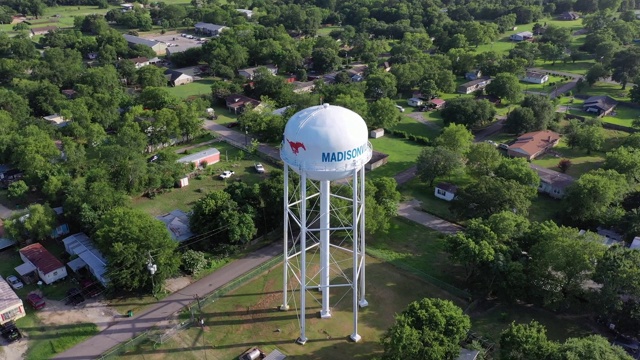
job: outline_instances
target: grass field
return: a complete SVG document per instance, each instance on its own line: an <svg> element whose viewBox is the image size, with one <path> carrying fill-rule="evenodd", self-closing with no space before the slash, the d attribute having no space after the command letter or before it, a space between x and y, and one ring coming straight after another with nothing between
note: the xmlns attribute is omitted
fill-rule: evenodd
<svg viewBox="0 0 640 360"><path fill-rule="evenodd" d="M417 144L408 140L399 138L386 134L384 137L376 139L370 139L371 142L375 151L381 152L389 155L388 163L385 165L370 172L369 176L378 177L392 177L401 172L415 165L415 161L422 150L423 146Z"/></svg>
<svg viewBox="0 0 640 360"><path fill-rule="evenodd" d="M209 191L221 190L230 182L239 179L249 184L260 182L274 167L257 157L250 156L244 152L241 159L240 150L224 142L217 142L212 144L196 148L188 152L192 154L205 148L214 147L221 151L220 162L209 166L205 170L206 175L202 175L200 179L194 178L189 180L189 186L179 189L173 189L166 193L158 195L154 198L140 197L133 200L133 207L140 209L152 215L160 215L175 209L189 211L195 202ZM256 173L253 165L257 162L262 162L265 167L267 173L263 175ZM220 180L219 175L225 170L231 170L237 173L227 180Z"/></svg>
<svg viewBox="0 0 640 360"><path fill-rule="evenodd" d="M626 90L622 90L620 84L615 84L604 82L596 82L593 86L589 87L589 86L586 87L579 93L585 95L594 96L607 95L619 101L629 101L628 93L629 89L629 85Z"/></svg>
<svg viewBox="0 0 640 360"><path fill-rule="evenodd" d="M204 79L195 81L189 84L173 87L168 87L167 89L169 93L179 98L184 99L188 98L192 96L207 95L211 95L211 86L215 80L211 79Z"/></svg>
<svg viewBox="0 0 640 360"><path fill-rule="evenodd" d="M522 86L523 90L528 91L545 93L549 93L556 89L556 87L560 87L567 82L563 77L555 76L549 76L549 81L543 84L534 84L521 81L520 83ZM551 85L552 82L555 85Z"/></svg>
<svg viewBox="0 0 640 360"><path fill-rule="evenodd" d="M59 6L55 7L46 7L43 16L38 19L27 17L33 20L26 20L31 24L30 28L36 28L48 26L56 26L61 28L72 27L74 26L74 16L84 16L92 14L106 14L111 9L117 7L111 6L107 9L100 9L96 6ZM6 31L13 34L13 25L9 24L2 24L0 27L0 31ZM59 15L59 17L54 17L54 15Z"/></svg>

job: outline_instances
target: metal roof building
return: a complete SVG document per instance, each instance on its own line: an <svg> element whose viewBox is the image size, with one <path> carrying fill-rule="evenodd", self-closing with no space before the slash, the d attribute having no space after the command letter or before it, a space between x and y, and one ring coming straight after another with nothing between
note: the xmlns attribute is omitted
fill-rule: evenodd
<svg viewBox="0 0 640 360"><path fill-rule="evenodd" d="M106 287L109 279L106 277L107 267L107 261L101 252L96 247L94 242L84 233L78 233L65 238L63 241L66 251L71 255L76 255L79 257L66 264L74 271L77 271L86 266L93 275L102 285Z"/></svg>

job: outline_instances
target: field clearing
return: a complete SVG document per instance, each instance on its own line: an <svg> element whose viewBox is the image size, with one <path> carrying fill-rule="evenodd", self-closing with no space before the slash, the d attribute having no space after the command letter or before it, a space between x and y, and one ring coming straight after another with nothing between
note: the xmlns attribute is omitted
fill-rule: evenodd
<svg viewBox="0 0 640 360"><path fill-rule="evenodd" d="M565 63L558 61L554 64L545 61L541 59L536 59L534 66L536 67L545 69L551 71L555 71L572 73L580 75L585 75L591 66L595 63L594 60L582 60L574 62L569 62Z"/></svg>
<svg viewBox="0 0 640 360"><path fill-rule="evenodd" d="M215 81L212 79L204 79L195 81L189 84L172 87L168 87L167 89L170 94L179 98L184 99L188 98L192 96L211 95L211 86Z"/></svg>
<svg viewBox="0 0 640 360"><path fill-rule="evenodd" d="M383 137L376 139L370 139L375 151L381 152L389 155L388 163L385 165L370 172L368 176L377 177L392 177L401 172L415 165L416 160L421 151L424 146L415 143L406 139L398 138L388 134Z"/></svg>
<svg viewBox="0 0 640 360"><path fill-rule="evenodd" d="M589 87L590 86L585 87L579 94L594 96L607 95L613 98L618 101L629 101L628 92L630 90L630 86L627 86L628 89L622 90L620 84L616 84L605 82L596 82L593 86Z"/></svg>
<svg viewBox="0 0 640 360"><path fill-rule="evenodd" d="M61 28L68 28L74 26L74 16L84 16L92 14L106 14L109 10L120 7L110 6L106 9L100 9L96 6L57 6L55 7L46 7L43 15L36 20L35 17L28 16L27 18L33 20L26 20L31 24L30 28L36 28L48 26L57 26ZM13 24L2 24L0 27L0 31L5 31L13 33ZM54 15L59 15L59 17L54 17Z"/></svg>

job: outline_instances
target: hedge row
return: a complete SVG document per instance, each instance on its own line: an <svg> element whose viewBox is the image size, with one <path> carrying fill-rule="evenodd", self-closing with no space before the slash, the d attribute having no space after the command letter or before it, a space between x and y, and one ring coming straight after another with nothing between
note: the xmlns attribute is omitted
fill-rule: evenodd
<svg viewBox="0 0 640 360"><path fill-rule="evenodd" d="M431 140L428 138L423 136L419 136L408 133L406 131L387 129L385 129L385 132L393 135L394 136L404 138L411 141L424 145L429 146L431 145Z"/></svg>

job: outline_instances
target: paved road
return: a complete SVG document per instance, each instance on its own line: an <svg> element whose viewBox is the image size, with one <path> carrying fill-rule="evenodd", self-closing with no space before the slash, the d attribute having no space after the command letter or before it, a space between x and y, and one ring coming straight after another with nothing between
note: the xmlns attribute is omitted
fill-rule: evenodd
<svg viewBox="0 0 640 360"><path fill-rule="evenodd" d="M420 209L421 203L416 199L410 201L399 203L398 214L399 215L415 222L445 234L452 234L464 229L461 226L447 221L425 212Z"/></svg>
<svg viewBox="0 0 640 360"><path fill-rule="evenodd" d="M240 132L232 130L211 120L205 120L203 126L204 129L214 132L223 137L225 141L228 141L244 147L251 143L253 139L250 135L244 134ZM268 156L277 160L280 160L279 150L271 146L264 144L260 144L258 147L258 151Z"/></svg>
<svg viewBox="0 0 640 360"><path fill-rule="evenodd" d="M98 358L102 354L121 343L125 342L139 334L154 327L154 325L166 319L186 306L194 302L196 295L204 295L210 293L252 269L281 254L282 250L281 244L274 244L251 253L244 258L233 262L204 278L167 297L143 310L140 314L132 318L120 318L112 325L105 329L97 335L54 357L54 359L75 360L85 360Z"/></svg>

